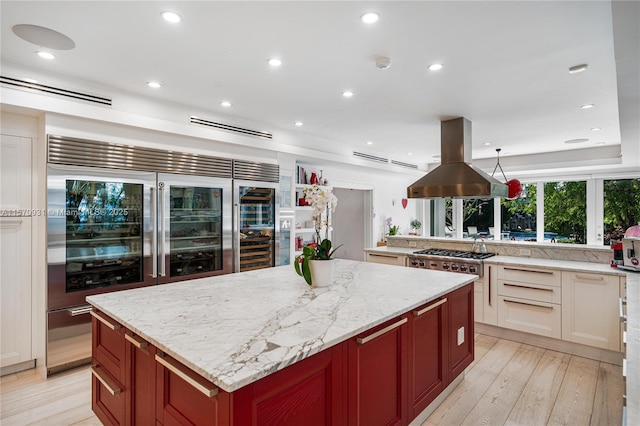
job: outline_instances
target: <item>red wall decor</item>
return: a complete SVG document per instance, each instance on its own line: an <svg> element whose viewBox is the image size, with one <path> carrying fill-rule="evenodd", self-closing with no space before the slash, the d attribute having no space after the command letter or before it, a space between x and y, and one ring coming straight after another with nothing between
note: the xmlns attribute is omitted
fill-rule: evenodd
<svg viewBox="0 0 640 426"><path fill-rule="evenodd" d="M406 209L408 202L409 201L405 198L403 198L402 201L402 205L404 209Z"/></svg>

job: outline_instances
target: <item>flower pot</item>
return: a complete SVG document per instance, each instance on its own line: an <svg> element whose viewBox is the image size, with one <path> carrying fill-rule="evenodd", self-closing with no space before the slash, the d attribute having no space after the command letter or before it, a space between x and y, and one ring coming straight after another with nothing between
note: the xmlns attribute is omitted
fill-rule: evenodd
<svg viewBox="0 0 640 426"><path fill-rule="evenodd" d="M333 284L334 268L334 262L331 260L310 260L309 265L311 277L311 285L315 287L319 287L328 286Z"/></svg>

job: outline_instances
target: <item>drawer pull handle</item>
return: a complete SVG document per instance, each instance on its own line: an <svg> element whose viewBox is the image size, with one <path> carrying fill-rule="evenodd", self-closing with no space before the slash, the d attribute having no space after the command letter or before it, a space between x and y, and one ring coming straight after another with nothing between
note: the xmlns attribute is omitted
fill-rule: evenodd
<svg viewBox="0 0 640 426"><path fill-rule="evenodd" d="M625 379L626 379L627 375L627 362L626 358L623 358L622 370L622 374Z"/></svg>
<svg viewBox="0 0 640 426"><path fill-rule="evenodd" d="M605 277L601 276L592 276L579 274L575 274L576 278L580 279L596 281L603 281Z"/></svg>
<svg viewBox="0 0 640 426"><path fill-rule="evenodd" d="M121 389L118 386L113 384L111 379L106 376L103 377L99 371L97 365L91 365L90 369L91 369L92 374L107 390L113 397L121 393Z"/></svg>
<svg viewBox="0 0 640 426"><path fill-rule="evenodd" d="M86 305L80 307L68 309L70 316L76 316L86 314L91 312L92 310L92 306L90 305Z"/></svg>
<svg viewBox="0 0 640 426"><path fill-rule="evenodd" d="M414 316L418 316L422 315L427 312L447 302L447 298L445 298L441 300L418 311L413 311Z"/></svg>
<svg viewBox="0 0 640 426"><path fill-rule="evenodd" d="M549 274L553 275L555 273L552 271L544 271L532 270L516 268L504 267L504 270L514 271L523 272L537 273L544 274Z"/></svg>
<svg viewBox="0 0 640 426"><path fill-rule="evenodd" d="M539 307L553 310L554 309L553 306L542 305L531 303L519 301L511 300L507 299L503 299L505 303L506 302L509 303L525 305L530 306Z"/></svg>
<svg viewBox="0 0 640 426"><path fill-rule="evenodd" d="M125 339L134 345L136 348L141 349L148 347L148 342L147 342L140 338L132 334L126 333L125 335Z"/></svg>
<svg viewBox="0 0 640 426"><path fill-rule="evenodd" d="M357 338L356 340L358 344L364 344L402 325L408 322L408 318L403 318L403 319L380 330L370 335L363 338Z"/></svg>
<svg viewBox="0 0 640 426"><path fill-rule="evenodd" d="M382 257L398 259L399 257L400 256L394 255L383 254L373 253L368 253L369 256L374 257Z"/></svg>
<svg viewBox="0 0 640 426"><path fill-rule="evenodd" d="M212 397L218 394L218 388L216 387L210 388L201 384L177 366L172 363L168 360L158 354L155 355L155 360L162 365L192 386L203 394L208 397Z"/></svg>
<svg viewBox="0 0 640 426"><path fill-rule="evenodd" d="M117 330L121 328L121 325L116 323L117 324L114 324L95 311L91 311L90 314L105 325L112 330Z"/></svg>
<svg viewBox="0 0 640 426"><path fill-rule="evenodd" d="M523 285L508 283L503 283L504 286L515 287L529 289L547 291L552 292L555 290L552 288L543 287L539 287L528 285Z"/></svg>
<svg viewBox="0 0 640 426"><path fill-rule="evenodd" d="M627 318L625 314L624 313L624 307L626 304L626 298L619 298L619 314L620 320L621 322L625 322Z"/></svg>

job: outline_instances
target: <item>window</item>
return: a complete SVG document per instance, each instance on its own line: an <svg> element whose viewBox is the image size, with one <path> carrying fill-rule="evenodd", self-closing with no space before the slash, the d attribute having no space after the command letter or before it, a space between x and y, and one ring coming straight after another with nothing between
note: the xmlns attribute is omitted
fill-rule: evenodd
<svg viewBox="0 0 640 426"><path fill-rule="evenodd" d="M548 182L544 184L544 222L545 226L544 239L546 241L568 243L586 244L586 226L587 220L586 213L587 209L586 202L586 181L569 181L567 182Z"/></svg>
<svg viewBox="0 0 640 426"><path fill-rule="evenodd" d="M502 206L501 211L503 239L507 240L528 241L536 241L537 218L536 214L537 202L537 187L535 183L523 184L523 190L521 196L513 200L502 199Z"/></svg>
<svg viewBox="0 0 640 426"><path fill-rule="evenodd" d="M612 239L618 240L622 238L626 229L640 222L640 179L624 179L620 180L604 180L604 215L603 219L604 225L604 244L609 245Z"/></svg>
<svg viewBox="0 0 640 426"><path fill-rule="evenodd" d="M479 237L480 238L493 238L494 233L492 233L494 225L494 213L493 215L494 206L493 199L468 199L463 201L464 212L463 223L463 230L469 238Z"/></svg>

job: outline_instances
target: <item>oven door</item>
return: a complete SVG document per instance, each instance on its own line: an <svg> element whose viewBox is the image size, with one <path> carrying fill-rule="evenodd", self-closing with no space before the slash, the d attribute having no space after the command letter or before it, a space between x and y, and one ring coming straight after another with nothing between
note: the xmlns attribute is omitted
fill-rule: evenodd
<svg viewBox="0 0 640 426"><path fill-rule="evenodd" d="M55 165L48 165L48 216L47 220L48 246L48 311L83 305L88 295L155 284L156 278L152 257L156 250L151 244L153 227L151 209L152 194L156 194L156 173Z"/></svg>

